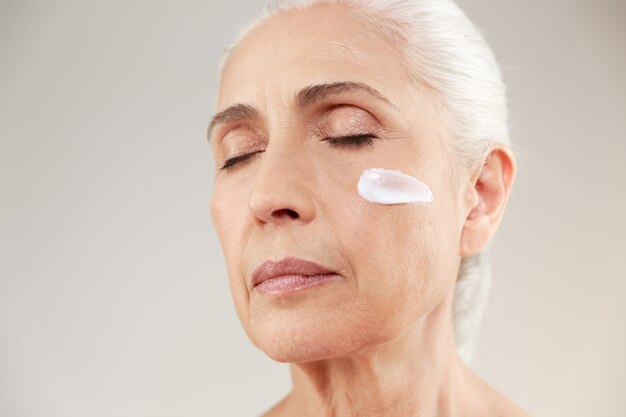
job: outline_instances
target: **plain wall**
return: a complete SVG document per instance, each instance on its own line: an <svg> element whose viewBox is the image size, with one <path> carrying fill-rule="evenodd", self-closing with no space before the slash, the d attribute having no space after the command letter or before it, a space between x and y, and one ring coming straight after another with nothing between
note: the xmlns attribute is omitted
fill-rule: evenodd
<svg viewBox="0 0 626 417"><path fill-rule="evenodd" d="M220 246L210 221L208 208L214 167L205 133L213 108L218 63L222 50L237 30L261 9L262 1L13 1L1 0L0 11L0 415L4 417L143 416L255 416L271 406L290 389L288 365L273 362L249 342L234 312ZM521 171L494 248L494 287L472 368L489 383L536 416L626 416L626 302L625 222L626 200L626 2L614 0L472 0L459 4L484 32L502 66L509 92L513 137L519 147Z"/></svg>

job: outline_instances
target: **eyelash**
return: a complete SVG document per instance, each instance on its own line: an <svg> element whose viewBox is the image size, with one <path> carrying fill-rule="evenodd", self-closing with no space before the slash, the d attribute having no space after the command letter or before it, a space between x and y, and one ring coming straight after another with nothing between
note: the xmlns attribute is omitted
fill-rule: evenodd
<svg viewBox="0 0 626 417"><path fill-rule="evenodd" d="M228 159L225 163L220 169L223 170L227 170L238 163L246 160L257 153L264 152L264 150L260 150L260 151L251 152L251 153L244 154Z"/></svg>
<svg viewBox="0 0 626 417"><path fill-rule="evenodd" d="M333 147L348 148L356 148L364 146L371 146L373 143L373 139L377 139L377 136L370 134L356 134L352 135L333 137L326 137L321 140L326 141ZM239 163L247 160L257 153L264 152L264 149L250 153L244 154L228 159L220 169L223 170L228 170L235 165Z"/></svg>
<svg viewBox="0 0 626 417"><path fill-rule="evenodd" d="M373 144L373 139L378 137L371 134L354 134L356 135L351 135L335 137L328 137L321 140L327 141L332 145L330 146L347 148L352 147L359 147L364 145L368 145L368 146Z"/></svg>

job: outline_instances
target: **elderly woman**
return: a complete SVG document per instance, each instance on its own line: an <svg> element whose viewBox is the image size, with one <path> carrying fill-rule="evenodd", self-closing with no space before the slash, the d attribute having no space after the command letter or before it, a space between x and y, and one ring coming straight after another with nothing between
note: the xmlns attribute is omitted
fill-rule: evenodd
<svg viewBox="0 0 626 417"><path fill-rule="evenodd" d="M467 365L490 278L484 252L502 217L516 170L508 134L505 90L494 56L478 30L451 0L318 0L274 4L240 33L222 61L216 110L208 132L216 164L211 214L224 252L232 294L239 319L252 343L274 360L289 363L294 389L264 416L523 416L527 414L472 373Z"/></svg>

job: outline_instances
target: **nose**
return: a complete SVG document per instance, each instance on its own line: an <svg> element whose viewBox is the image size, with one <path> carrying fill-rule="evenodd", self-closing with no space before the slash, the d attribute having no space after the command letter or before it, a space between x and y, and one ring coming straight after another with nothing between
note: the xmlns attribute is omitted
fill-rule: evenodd
<svg viewBox="0 0 626 417"><path fill-rule="evenodd" d="M314 186L310 168L304 159L298 157L293 151L267 148L260 159L258 168L255 173L254 183L249 199L249 208L256 226L260 228L270 224L277 225L287 225L295 222L308 223L315 217L315 204L310 188Z"/></svg>

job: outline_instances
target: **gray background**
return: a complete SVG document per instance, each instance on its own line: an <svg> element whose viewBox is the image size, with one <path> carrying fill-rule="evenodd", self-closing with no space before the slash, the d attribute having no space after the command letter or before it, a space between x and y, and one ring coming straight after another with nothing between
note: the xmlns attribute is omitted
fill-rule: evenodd
<svg viewBox="0 0 626 417"><path fill-rule="evenodd" d="M233 309L220 248L208 212L213 166L205 135L214 100L217 64L222 49L240 26L259 11L262 1L0 1L0 415L4 417L43 416L258 416L290 389L288 366L273 362L249 343ZM514 140L518 142L521 172L495 246L495 283L478 353L471 367L488 382L536 416L626 416L625 244L626 120L626 2L615 0L472 0L459 4L480 27L495 50L509 88Z"/></svg>

